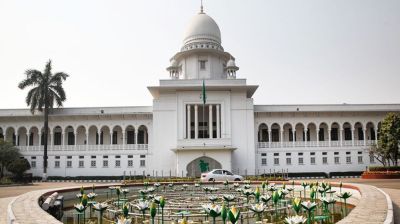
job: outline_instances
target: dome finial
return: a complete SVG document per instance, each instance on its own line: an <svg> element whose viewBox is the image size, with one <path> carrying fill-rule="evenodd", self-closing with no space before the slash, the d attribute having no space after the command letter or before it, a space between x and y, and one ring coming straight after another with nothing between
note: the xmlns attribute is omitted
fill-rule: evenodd
<svg viewBox="0 0 400 224"><path fill-rule="evenodd" d="M204 13L203 6L203 0L201 0L201 2L200 13L203 14Z"/></svg>

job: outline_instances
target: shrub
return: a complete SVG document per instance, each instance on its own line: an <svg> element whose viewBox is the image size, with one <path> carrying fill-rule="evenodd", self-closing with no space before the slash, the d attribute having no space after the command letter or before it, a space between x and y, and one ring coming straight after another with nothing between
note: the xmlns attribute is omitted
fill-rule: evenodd
<svg viewBox="0 0 400 224"><path fill-rule="evenodd" d="M19 181L23 180L23 176L24 172L30 169L30 163L24 158L20 158L15 161L9 164L8 163L7 170L14 174L15 177L17 181Z"/></svg>
<svg viewBox="0 0 400 224"><path fill-rule="evenodd" d="M400 166L385 167L381 166L370 166L369 169L369 171L400 171Z"/></svg>

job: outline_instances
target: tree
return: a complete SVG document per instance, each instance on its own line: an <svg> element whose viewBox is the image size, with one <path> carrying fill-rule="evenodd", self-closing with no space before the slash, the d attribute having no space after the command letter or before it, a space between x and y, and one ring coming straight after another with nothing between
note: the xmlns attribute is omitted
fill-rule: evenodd
<svg viewBox="0 0 400 224"><path fill-rule="evenodd" d="M18 181L22 180L24 172L30 169L31 167L27 159L23 158L18 158L18 159L8 164L7 169L8 171L13 173Z"/></svg>
<svg viewBox="0 0 400 224"><path fill-rule="evenodd" d="M0 178L3 178L4 176L4 172L8 165L17 159L21 156L18 149L11 143L0 139Z"/></svg>
<svg viewBox="0 0 400 224"><path fill-rule="evenodd" d="M400 115L393 113L388 113L382 122L381 127L379 131L379 135L378 144L372 147L370 151L371 155L372 155L386 167L392 165L397 166L400 152L399 153L400 135Z"/></svg>
<svg viewBox="0 0 400 224"><path fill-rule="evenodd" d="M48 123L48 118L49 114L53 108L55 102L58 107L62 107L63 103L66 99L66 95L64 89L62 85L63 83L69 75L65 73L61 72L56 73L52 74L51 60L49 60L43 72L43 73L37 70L30 69L25 71L26 77L24 80L20 82L18 86L20 89L24 89L29 86L33 86L28 92L26 98L26 102L28 106L30 106L31 113L34 114L36 110L43 113L44 119L44 132L43 136L44 138L43 175L43 180L47 179L47 157Z"/></svg>

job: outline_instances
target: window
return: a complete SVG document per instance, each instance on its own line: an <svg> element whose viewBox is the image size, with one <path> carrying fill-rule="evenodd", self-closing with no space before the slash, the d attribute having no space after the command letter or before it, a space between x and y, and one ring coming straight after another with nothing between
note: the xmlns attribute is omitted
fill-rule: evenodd
<svg viewBox="0 0 400 224"><path fill-rule="evenodd" d="M79 156L79 159L84 159L84 156Z"/></svg>
<svg viewBox="0 0 400 224"><path fill-rule="evenodd" d="M140 158L146 158L146 155L140 155Z"/></svg>
<svg viewBox="0 0 400 224"><path fill-rule="evenodd" d="M133 155L128 155L128 158L133 158Z"/></svg>
<svg viewBox="0 0 400 224"><path fill-rule="evenodd" d="M216 170L212 173L215 174L222 174L222 170Z"/></svg>
<svg viewBox="0 0 400 224"><path fill-rule="evenodd" d="M322 159L322 163L326 165L327 163L328 165L328 161L327 157L323 157Z"/></svg>
<svg viewBox="0 0 400 224"><path fill-rule="evenodd" d="M310 152L311 157L312 156L315 156L315 152Z"/></svg>
<svg viewBox="0 0 400 224"><path fill-rule="evenodd" d="M116 155L115 158L118 159L122 157L120 155Z"/></svg>
<svg viewBox="0 0 400 224"><path fill-rule="evenodd" d="M370 163L375 163L375 159L373 155L371 155L370 158Z"/></svg>
<svg viewBox="0 0 400 224"><path fill-rule="evenodd" d="M335 164L340 164L340 157L334 157L334 160Z"/></svg>
<svg viewBox="0 0 400 224"><path fill-rule="evenodd" d="M291 156L291 153L286 153L286 156Z"/></svg>
<svg viewBox="0 0 400 224"><path fill-rule="evenodd" d="M55 156L55 159L60 159L60 156Z"/></svg>
<svg viewBox="0 0 400 224"><path fill-rule="evenodd" d="M55 132L54 135L54 145L61 145L61 141L62 143L61 138L61 132Z"/></svg>
<svg viewBox="0 0 400 224"><path fill-rule="evenodd" d="M286 163L287 165L291 165L291 158L286 158Z"/></svg>
<svg viewBox="0 0 400 224"><path fill-rule="evenodd" d="M31 159L36 159L36 156L32 156Z"/></svg>
<svg viewBox="0 0 400 224"><path fill-rule="evenodd" d="M352 136L351 129L349 128L344 128L344 140L352 140Z"/></svg>
<svg viewBox="0 0 400 224"><path fill-rule="evenodd" d="M82 161L79 161L79 168L83 168L84 166L84 161L80 160Z"/></svg>
<svg viewBox="0 0 400 224"><path fill-rule="evenodd" d="M261 160L261 164L262 166L266 166L267 164L267 159L266 158L262 158Z"/></svg>
<svg viewBox="0 0 400 224"><path fill-rule="evenodd" d="M358 156L358 163L361 164L363 163L363 156Z"/></svg>
<svg viewBox="0 0 400 224"><path fill-rule="evenodd" d="M133 160L128 160L128 167L133 167Z"/></svg>
<svg viewBox="0 0 400 224"><path fill-rule="evenodd" d="M350 152L346 152L346 155L350 155L352 153Z"/></svg>
<svg viewBox="0 0 400 224"><path fill-rule="evenodd" d="M92 160L91 163L91 167L93 167L91 168L96 167L96 160Z"/></svg>
<svg viewBox="0 0 400 224"><path fill-rule="evenodd" d="M346 157L346 162L347 164L351 164L351 157L349 156Z"/></svg>
<svg viewBox="0 0 400 224"><path fill-rule="evenodd" d="M266 153L262 153L261 156L266 156L267 154Z"/></svg>
<svg viewBox="0 0 400 224"><path fill-rule="evenodd" d="M331 140L334 141L338 141L338 128L332 128L331 131Z"/></svg>
<svg viewBox="0 0 400 224"><path fill-rule="evenodd" d="M55 161L55 166L54 164L55 168L60 168L60 161Z"/></svg>
<svg viewBox="0 0 400 224"><path fill-rule="evenodd" d="M199 61L200 65L200 70L205 70L206 68L206 61L205 60L201 60Z"/></svg>
<svg viewBox="0 0 400 224"><path fill-rule="evenodd" d="M291 127L289 130L289 141L292 142L293 140L293 133Z"/></svg>
<svg viewBox="0 0 400 224"><path fill-rule="evenodd" d="M72 166L72 161L67 161L67 165L66 166L67 168L71 168Z"/></svg>
<svg viewBox="0 0 400 224"><path fill-rule="evenodd" d="M274 156L279 156L279 153L274 153Z"/></svg>
<svg viewBox="0 0 400 224"><path fill-rule="evenodd" d="M118 135L117 131L113 131L112 141L114 141L111 143L115 144L118 144Z"/></svg>
<svg viewBox="0 0 400 224"><path fill-rule="evenodd" d="M320 128L319 131L319 141L324 141L325 140L324 133L324 128Z"/></svg>
<svg viewBox="0 0 400 224"><path fill-rule="evenodd" d="M106 155L104 155L103 158L105 158L105 159L109 157Z"/></svg>
<svg viewBox="0 0 400 224"><path fill-rule="evenodd" d="M67 156L67 159L72 159L72 156Z"/></svg>
<svg viewBox="0 0 400 224"><path fill-rule="evenodd" d="M301 151L299 154L298 152L298 156L303 156L303 153Z"/></svg>
<svg viewBox="0 0 400 224"><path fill-rule="evenodd" d="M279 158L274 158L274 165L279 165Z"/></svg>
<svg viewBox="0 0 400 224"><path fill-rule="evenodd" d="M339 155L339 152L334 152L334 155Z"/></svg>
<svg viewBox="0 0 400 224"><path fill-rule="evenodd" d="M297 159L299 160L298 161L299 165L303 165L304 163L303 158L301 157Z"/></svg>
<svg viewBox="0 0 400 224"><path fill-rule="evenodd" d="M359 127L358 130L358 139L360 140L364 140L364 136L363 129Z"/></svg>
<svg viewBox="0 0 400 224"><path fill-rule="evenodd" d="M68 145L74 145L75 143L75 136L73 132L68 132Z"/></svg>
<svg viewBox="0 0 400 224"><path fill-rule="evenodd" d="M120 167L120 160L116 160L115 163L115 167Z"/></svg>
<svg viewBox="0 0 400 224"><path fill-rule="evenodd" d="M145 160L140 160L140 167L145 167Z"/></svg>
<svg viewBox="0 0 400 224"><path fill-rule="evenodd" d="M358 154L361 155L362 155L362 151L358 151Z"/></svg>
<svg viewBox="0 0 400 224"><path fill-rule="evenodd" d="M103 167L108 167L108 160L103 160Z"/></svg>
<svg viewBox="0 0 400 224"><path fill-rule="evenodd" d="M327 155L327 152L322 152L322 155Z"/></svg>
<svg viewBox="0 0 400 224"><path fill-rule="evenodd" d="M127 144L134 144L135 135L135 131L127 131Z"/></svg>
<svg viewBox="0 0 400 224"><path fill-rule="evenodd" d="M315 165L315 157L311 157L310 160L311 165Z"/></svg>
<svg viewBox="0 0 400 224"><path fill-rule="evenodd" d="M279 130L277 129L272 129L271 132L271 136L272 134L271 139L272 137L272 142L279 142Z"/></svg>
<svg viewBox="0 0 400 224"><path fill-rule="evenodd" d="M93 156L92 154L91 159L96 159L96 156Z"/></svg>
<svg viewBox="0 0 400 224"><path fill-rule="evenodd" d="M31 168L36 168L36 161L31 161Z"/></svg>

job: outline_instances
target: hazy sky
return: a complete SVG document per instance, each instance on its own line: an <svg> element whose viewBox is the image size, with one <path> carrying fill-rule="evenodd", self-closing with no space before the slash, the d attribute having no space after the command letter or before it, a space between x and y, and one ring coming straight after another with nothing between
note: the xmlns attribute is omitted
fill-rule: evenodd
<svg viewBox="0 0 400 224"><path fill-rule="evenodd" d="M221 30L223 48L235 56L239 67L238 78L247 78L248 84L258 84L259 88L254 96L255 104L374 103L400 103L400 0L295 0L291 1L279 0L204 0L205 12L216 20ZM52 58L54 71L63 71L71 75L64 84L68 99L64 106L71 107L100 106L123 106L152 105L152 98L146 87L158 84L158 80L170 77L165 69L169 64L169 60L181 47L184 30L190 18L199 11L199 0L56 0L0 1L0 108L24 108L26 92L17 88L17 83L25 77L24 72L27 68L43 69L47 60Z"/></svg>

